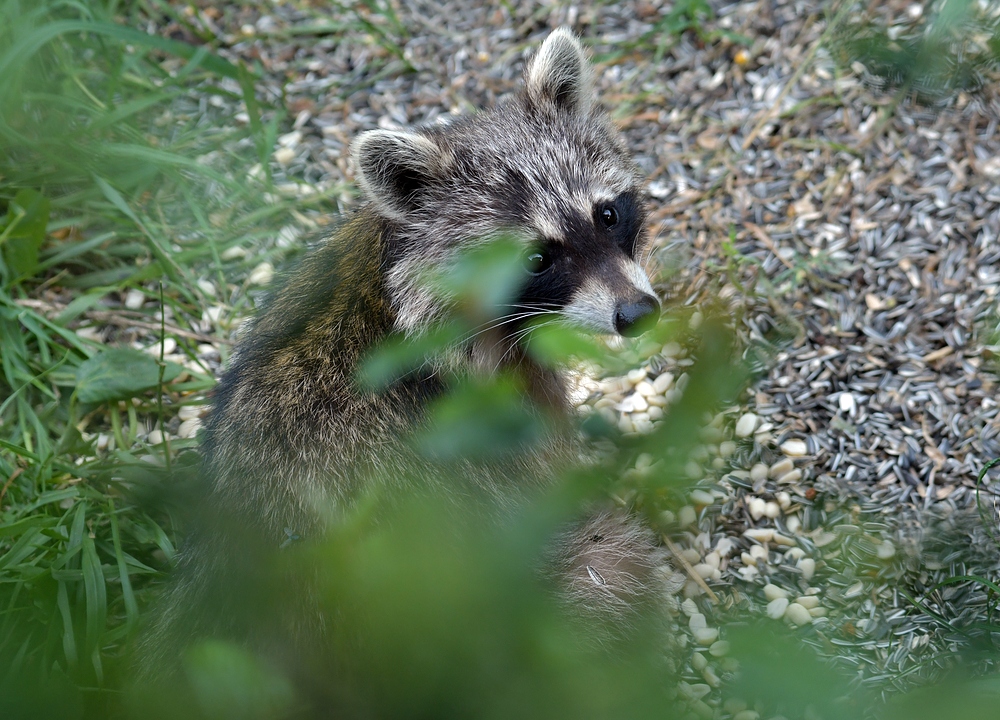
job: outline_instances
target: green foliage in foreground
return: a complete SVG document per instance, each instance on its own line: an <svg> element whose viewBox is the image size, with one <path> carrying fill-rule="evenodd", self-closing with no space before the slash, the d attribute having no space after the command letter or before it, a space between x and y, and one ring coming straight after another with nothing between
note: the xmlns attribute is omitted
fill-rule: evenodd
<svg viewBox="0 0 1000 720"><path fill-rule="evenodd" d="M263 198L266 187L244 182L246 168L269 157L283 113L260 107L252 93L253 69L230 65L209 44L196 47L135 31L148 11L185 22L177 7L165 2L0 0L0 427L0 717L280 718L294 715L304 701L289 667L272 665L237 645L212 640L193 647L184 659L184 677L159 695L126 697L127 643L149 611L150 586L174 556L173 507L163 495L195 474L192 459L143 444L144 432L179 405L200 402L212 383L211 369L197 366L196 343L222 331L200 325L205 309L220 302L246 303L240 280L251 266L276 254L267 242L287 220L288 205ZM597 629L573 623L552 601L533 569L549 535L587 499L602 496L641 451L660 461L653 471L621 487L649 515L684 484L682 469L703 414L739 385L723 335L707 333L684 402L654 436L624 441L606 465L568 471L550 491L497 526L475 503L443 507L439 498L399 498L390 522L373 520L380 498L333 524L329 536L316 543L293 543L275 557L256 558L265 588L270 566L322 568L322 604L342 619L328 647L299 663L323 677L324 696L346 716L681 717L655 616L637 620L636 641L605 652L586 643ZM742 697L761 699L761 710L797 717L856 718L871 702L794 643L750 628L732 643L742 670L727 680ZM508 443L518 453L545 431L512 402L508 377L464 385L437 408L440 422L425 440L437 460ZM182 367L126 346L109 350L79 330L106 322L128 290L142 291L171 311L168 332L191 362ZM987 678L931 688L899 699L886 718L994 717L997 681ZM191 99L208 95L244 102L250 128L234 131L224 119L206 125L191 109ZM586 343L551 328L536 333L534 350L550 360L593 352ZM686 2L665 17L663 32L699 31L712 12L704 2ZM434 347L396 347L381 356L368 379L376 383ZM246 605L267 623L273 600L249 595ZM167 318L139 310L128 318L156 330ZM252 248L253 261L222 259L238 243ZM585 428L595 437L615 438L595 417ZM244 305L223 308L227 317L245 314ZM294 598L295 586L279 588L279 597ZM99 433L112 437L107 449L98 449Z"/></svg>
<svg viewBox="0 0 1000 720"><path fill-rule="evenodd" d="M282 114L263 124L252 91L252 72L219 58L209 46L196 47L139 32L144 3L0 0L0 271L0 679L3 688L10 668L67 677L85 685L101 684L128 634L136 627L148 579L175 553L165 512L143 513L136 508L134 479L148 475L142 454L163 455L139 442L168 407L195 401L213 384L211 369L198 365L196 342L214 339L198 324L205 310L247 270L242 261L222 261L225 249L247 242L262 249L255 263L274 254L264 243L287 216L287 204L263 202L263 188L241 181L247 167L260 157L236 151L242 145L264 149ZM186 366L160 362L156 347L146 354L130 348L107 350L80 329L122 319L155 332L164 319L160 313L120 311L123 296L132 289L162 299ZM255 136L225 126L198 127L196 92L243 101L254 114ZM96 448L100 433L112 437L107 450Z"/></svg>

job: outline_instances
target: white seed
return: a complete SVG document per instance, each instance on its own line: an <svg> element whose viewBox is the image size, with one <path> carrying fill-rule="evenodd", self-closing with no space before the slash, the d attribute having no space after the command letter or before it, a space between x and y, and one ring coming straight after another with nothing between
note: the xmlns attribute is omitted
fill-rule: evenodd
<svg viewBox="0 0 1000 720"><path fill-rule="evenodd" d="M705 615L699 612L694 614L689 617L689 627L692 631L698 629L703 629L707 627L707 621Z"/></svg>
<svg viewBox="0 0 1000 720"><path fill-rule="evenodd" d="M877 557L882 560L889 560L895 556L896 552L894 545L891 541L886 540L879 545L877 549Z"/></svg>
<svg viewBox="0 0 1000 720"><path fill-rule="evenodd" d="M714 688L718 688L721 684L721 680L715 672L713 668L709 665L702 670L702 676L706 683L710 685Z"/></svg>
<svg viewBox="0 0 1000 720"><path fill-rule="evenodd" d="M827 609L824 607L817 607L809 609L810 615L815 618L820 617L825 617L827 614Z"/></svg>
<svg viewBox="0 0 1000 720"><path fill-rule="evenodd" d="M659 518L660 524L666 527L672 527L677 520L675 513L669 510L665 510L660 513Z"/></svg>
<svg viewBox="0 0 1000 720"><path fill-rule="evenodd" d="M786 455L794 457L800 457L806 455L808 450L808 447L804 440L797 439L791 439L782 444L780 448Z"/></svg>
<svg viewBox="0 0 1000 720"><path fill-rule="evenodd" d="M819 596L813 595L798 596L795 601L807 609L810 610L819 606L820 602Z"/></svg>
<svg viewBox="0 0 1000 720"><path fill-rule="evenodd" d="M759 720L759 713L753 710L745 709L733 714L732 720Z"/></svg>
<svg viewBox="0 0 1000 720"><path fill-rule="evenodd" d="M231 261L243 258L247 255L247 251L243 247L237 246L232 246L224 250L220 255L220 259L224 261Z"/></svg>
<svg viewBox="0 0 1000 720"><path fill-rule="evenodd" d="M673 388L665 393L663 397L667 405L673 404L680 400L683 394L681 390L677 388Z"/></svg>
<svg viewBox="0 0 1000 720"><path fill-rule="evenodd" d="M210 281L206 279L197 279L197 284L202 293L209 297L215 297L216 293L215 285Z"/></svg>
<svg viewBox="0 0 1000 720"><path fill-rule="evenodd" d="M727 458L733 455L736 450L736 443L730 440L727 440L720 443L719 448L719 455L723 458Z"/></svg>
<svg viewBox="0 0 1000 720"><path fill-rule="evenodd" d="M613 395L621 393L629 389L629 385L624 379L615 377L616 378L609 378L602 381L598 384L598 388L601 393L605 395Z"/></svg>
<svg viewBox="0 0 1000 720"><path fill-rule="evenodd" d="M690 501L696 506L705 506L710 505L715 501L715 497L708 491L700 489L695 489L689 494Z"/></svg>
<svg viewBox="0 0 1000 720"><path fill-rule="evenodd" d="M709 649L710 654L716 657L721 657L726 655L731 651L730 643L727 641L721 640L714 643Z"/></svg>
<svg viewBox="0 0 1000 720"><path fill-rule="evenodd" d="M782 510L786 510L790 507L791 503L791 497L788 492L780 491L775 494L775 497L779 505Z"/></svg>
<svg viewBox="0 0 1000 720"><path fill-rule="evenodd" d="M647 416L645 417L634 417L633 422L636 432L647 435L652 433L656 429Z"/></svg>
<svg viewBox="0 0 1000 720"><path fill-rule="evenodd" d="M797 566L801 572L804 579L808 582L814 575L816 567L816 563L814 559L810 558L803 558L798 561Z"/></svg>
<svg viewBox="0 0 1000 720"><path fill-rule="evenodd" d="M760 574L756 567L752 565L746 565L738 570L744 581L750 583L754 582L759 575Z"/></svg>
<svg viewBox="0 0 1000 720"><path fill-rule="evenodd" d="M647 412L648 416L651 421L663 419L664 413L662 409L650 402L650 406ZM655 396L649 400L657 399L657 396Z"/></svg>
<svg viewBox="0 0 1000 720"><path fill-rule="evenodd" d="M626 416L622 416L618 421L618 426L619 430L623 433L631 433L635 432L634 426L630 418Z"/></svg>
<svg viewBox="0 0 1000 720"><path fill-rule="evenodd" d="M274 269L270 262L262 262L251 272L247 279L248 284L253 285L266 285L270 283L274 275Z"/></svg>
<svg viewBox="0 0 1000 720"><path fill-rule="evenodd" d="M103 343L105 341L103 334L99 328L91 327L80 327L76 329L76 334L81 338L88 341L99 343Z"/></svg>
<svg viewBox="0 0 1000 720"><path fill-rule="evenodd" d="M774 537L774 530L766 528L749 528L743 532L743 536L761 543L770 542Z"/></svg>
<svg viewBox="0 0 1000 720"><path fill-rule="evenodd" d="M152 445L158 445L162 443L164 438L163 433L158 429L153 429L147 436L147 442Z"/></svg>
<svg viewBox="0 0 1000 720"><path fill-rule="evenodd" d="M737 698L730 698L723 701L723 711L734 715L748 708L748 703L744 700Z"/></svg>
<svg viewBox="0 0 1000 720"><path fill-rule="evenodd" d="M768 617L776 620L783 617L790 603L787 598L777 598L768 603L766 610Z"/></svg>
<svg viewBox="0 0 1000 720"><path fill-rule="evenodd" d="M657 394L653 387L653 385L647 381L643 380L636 385L636 392L643 397L647 398Z"/></svg>
<svg viewBox="0 0 1000 720"><path fill-rule="evenodd" d="M796 545L797 541L793 538L783 535L777 532L773 532L773 541L777 544L782 546L791 547Z"/></svg>
<svg viewBox="0 0 1000 720"><path fill-rule="evenodd" d="M646 370L639 368L629 370L626 376L627 379L630 384L635 385L646 379L647 375Z"/></svg>
<svg viewBox="0 0 1000 720"><path fill-rule="evenodd" d="M108 448L110 442L111 436L105 433L101 433L97 435L96 449L100 450L104 450Z"/></svg>
<svg viewBox="0 0 1000 720"><path fill-rule="evenodd" d="M757 558L743 551L740 556L741 561L746 565L755 566L757 563Z"/></svg>
<svg viewBox="0 0 1000 720"><path fill-rule="evenodd" d="M700 563L693 566L693 570L703 579L711 579L716 568L707 563Z"/></svg>
<svg viewBox="0 0 1000 720"><path fill-rule="evenodd" d="M708 665L708 661L706 657L699 652L694 652L692 655L691 664L693 669L699 672L706 668Z"/></svg>
<svg viewBox="0 0 1000 720"><path fill-rule="evenodd" d="M178 429L178 436L182 438L191 438L196 436L198 430L201 426L202 422L200 418L194 417L181 423Z"/></svg>
<svg viewBox="0 0 1000 720"><path fill-rule="evenodd" d="M744 438L750 436L754 431L756 427L758 419L756 415L749 412L742 415L736 423L735 434L737 437Z"/></svg>
<svg viewBox="0 0 1000 720"><path fill-rule="evenodd" d="M765 586L763 590L765 597L769 601L780 598L786 598L789 596L789 592L773 584L770 583Z"/></svg>
<svg viewBox="0 0 1000 720"><path fill-rule="evenodd" d="M801 528L801 521L797 515L793 515L787 518L786 525L789 531L793 533L798 533Z"/></svg>
<svg viewBox="0 0 1000 720"><path fill-rule="evenodd" d="M126 295L124 302L125 308L132 310L137 310L141 308L145 301L145 295L141 290L135 289L130 289Z"/></svg>
<svg viewBox="0 0 1000 720"><path fill-rule="evenodd" d="M700 645L705 646L709 646L717 640L719 635L719 630L716 628L709 628L699 628L692 631L695 641Z"/></svg>
<svg viewBox="0 0 1000 720"><path fill-rule="evenodd" d="M785 616L789 621L798 626L802 626L811 622L812 617L807 609L798 603L790 603L785 612Z"/></svg>
<svg viewBox="0 0 1000 720"><path fill-rule="evenodd" d="M687 505L681 508L678 512L678 523L680 527L686 527L695 523L697 516L695 509L691 506Z"/></svg>
<svg viewBox="0 0 1000 720"><path fill-rule="evenodd" d="M684 600L681 604L681 608L684 613L689 617L699 613L699 611L696 603L693 599L689 599Z"/></svg>
<svg viewBox="0 0 1000 720"><path fill-rule="evenodd" d="M751 556L758 560L762 560L767 561L769 552L767 548L762 545L754 545L750 547L749 552Z"/></svg>
<svg viewBox="0 0 1000 720"><path fill-rule="evenodd" d="M842 392L839 398L839 406L842 411L853 416L856 411L856 402L852 393L848 392Z"/></svg>
<svg viewBox="0 0 1000 720"><path fill-rule="evenodd" d="M762 463L757 463L750 469L750 479L755 483L763 482L768 477L768 467Z"/></svg>
<svg viewBox="0 0 1000 720"><path fill-rule="evenodd" d="M688 478L692 480L699 480L704 476L704 472L701 466L693 460L690 460L685 466L685 472Z"/></svg>
<svg viewBox="0 0 1000 720"><path fill-rule="evenodd" d="M303 136L301 132L296 130L292 132L282 135L277 138L278 144L282 147L286 147L295 148L301 141Z"/></svg>
<svg viewBox="0 0 1000 720"><path fill-rule="evenodd" d="M699 311L695 311L689 319L689 328L692 330L697 330L703 322L703 314Z"/></svg>
<svg viewBox="0 0 1000 720"><path fill-rule="evenodd" d="M794 464L792 460L788 458L784 458L770 466L768 473L770 478L774 479L780 477L794 470Z"/></svg>
<svg viewBox="0 0 1000 720"><path fill-rule="evenodd" d="M835 541L839 537L836 533L825 531L819 531L813 534L813 540L816 547L824 547Z"/></svg>
<svg viewBox="0 0 1000 720"><path fill-rule="evenodd" d="M664 408L669 404L668 400L664 397L659 395L655 395L647 398L647 402L650 406L660 408Z"/></svg>
<svg viewBox="0 0 1000 720"><path fill-rule="evenodd" d="M276 150L273 154L273 159L281 165L287 165L295 159L296 153L294 149L286 147L283 147Z"/></svg>
<svg viewBox="0 0 1000 720"><path fill-rule="evenodd" d="M171 337L164 337L162 343L158 342L143 349L147 354L157 358L162 354L166 356L172 355L175 351L177 347L177 343L175 339Z"/></svg>
<svg viewBox="0 0 1000 720"><path fill-rule="evenodd" d="M805 556L805 552L802 548L798 547L793 547L788 549L785 553L785 558L792 560L799 560Z"/></svg>
<svg viewBox="0 0 1000 720"><path fill-rule="evenodd" d="M722 440L724 436L722 430L711 425L702 428L699 433L702 440L707 443L716 444Z"/></svg>
<svg viewBox="0 0 1000 720"><path fill-rule="evenodd" d="M664 344L661 350L661 354L666 357L675 357L681 355L682 349L678 343L674 342L669 342Z"/></svg>
<svg viewBox="0 0 1000 720"><path fill-rule="evenodd" d="M693 701L698 700L711 692L711 688L707 685L700 683L691 684L681 681L678 685L678 691L686 698Z"/></svg>
<svg viewBox="0 0 1000 720"><path fill-rule="evenodd" d="M728 537L723 537L716 543L715 552L721 557L727 557L732 551L736 547L734 541Z"/></svg>
<svg viewBox="0 0 1000 720"><path fill-rule="evenodd" d="M716 569L720 568L721 562L721 558L718 552L714 551L709 553L705 556L705 563Z"/></svg>
<svg viewBox="0 0 1000 720"><path fill-rule="evenodd" d="M771 501L773 502L767 502L764 509L764 515L770 519L774 519L778 517L781 513L778 503Z"/></svg>
<svg viewBox="0 0 1000 720"><path fill-rule="evenodd" d="M661 395L671 388L675 379L673 373L665 372L661 374L653 381L652 386L656 393L657 394Z"/></svg>
<svg viewBox="0 0 1000 720"><path fill-rule="evenodd" d="M766 507L765 501L756 497L751 497L746 504L751 517L755 520L759 520L764 514Z"/></svg>
<svg viewBox="0 0 1000 720"><path fill-rule="evenodd" d="M779 477L776 481L779 484L793 484L799 482L802 478L802 471L798 469L795 469Z"/></svg>
<svg viewBox="0 0 1000 720"><path fill-rule="evenodd" d="M694 715L701 720L712 720L715 716L715 712L712 707L702 700L697 700L689 703L689 708ZM814 720L814 718L809 718L806 720Z"/></svg>
<svg viewBox="0 0 1000 720"><path fill-rule="evenodd" d="M186 405L179 408L177 415L182 421L200 417L204 415L208 408L204 405Z"/></svg>

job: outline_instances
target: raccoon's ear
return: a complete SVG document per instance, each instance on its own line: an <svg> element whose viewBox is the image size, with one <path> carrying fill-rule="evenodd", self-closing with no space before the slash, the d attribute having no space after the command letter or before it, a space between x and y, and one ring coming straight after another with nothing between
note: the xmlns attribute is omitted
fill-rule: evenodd
<svg viewBox="0 0 1000 720"><path fill-rule="evenodd" d="M391 218L400 219L419 208L423 191L437 182L444 174L447 154L426 136L413 133L384 130L372 130L361 134L351 146L357 169L357 180L364 192L380 211Z"/></svg>
<svg viewBox="0 0 1000 720"><path fill-rule="evenodd" d="M574 113L588 114L593 100L593 80L591 67L577 38L566 28L559 28L551 33L528 63L525 72L526 92L531 99L540 103L553 103L558 108Z"/></svg>

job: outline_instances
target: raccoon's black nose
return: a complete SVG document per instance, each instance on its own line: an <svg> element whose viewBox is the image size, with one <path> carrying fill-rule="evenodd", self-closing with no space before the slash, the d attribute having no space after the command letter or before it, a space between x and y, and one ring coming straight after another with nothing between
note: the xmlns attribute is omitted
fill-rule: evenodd
<svg viewBox="0 0 1000 720"><path fill-rule="evenodd" d="M619 303L615 312L615 327L618 333L627 337L635 337L650 329L659 317L660 309L659 301L655 297L648 295L642 295L638 300Z"/></svg>

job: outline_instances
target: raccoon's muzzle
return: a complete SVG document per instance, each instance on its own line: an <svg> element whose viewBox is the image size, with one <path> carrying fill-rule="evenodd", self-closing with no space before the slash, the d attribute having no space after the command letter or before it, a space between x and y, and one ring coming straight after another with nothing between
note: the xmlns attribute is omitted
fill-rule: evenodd
<svg viewBox="0 0 1000 720"><path fill-rule="evenodd" d="M643 294L636 299L618 303L615 310L614 323L616 331L621 335L627 337L637 337L652 327L658 319L660 314L660 303L654 296Z"/></svg>

